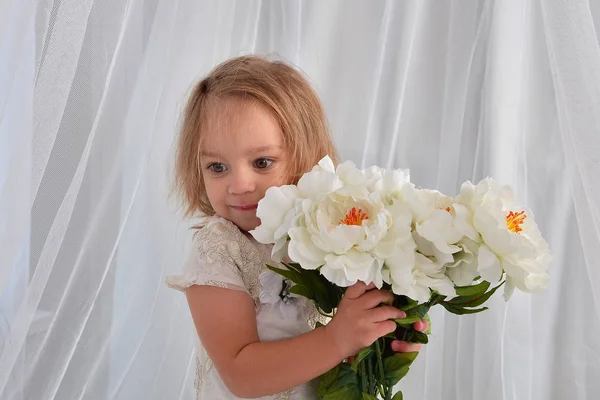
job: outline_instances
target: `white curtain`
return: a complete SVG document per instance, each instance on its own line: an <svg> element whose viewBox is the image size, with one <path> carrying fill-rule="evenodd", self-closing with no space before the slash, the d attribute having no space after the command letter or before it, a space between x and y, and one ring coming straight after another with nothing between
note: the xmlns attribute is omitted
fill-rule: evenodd
<svg viewBox="0 0 600 400"><path fill-rule="evenodd" d="M309 1L243 0L0 0L0 398L8 400L73 399L193 399L193 329L184 296L164 287L163 276L179 271L190 241L189 222L181 220L169 192L173 142L182 105L192 83L224 59L246 53L277 54L305 70L323 99L340 154L360 164L410 168L413 182L455 196L461 182L491 176L516 188L519 200L530 206L554 253L549 288L539 295L518 294L506 305L499 295L490 302L490 310L479 315L456 317L441 309L432 311L433 335L402 384L406 399L599 399L600 391L600 292L593 289L600 283L600 0Z"/></svg>

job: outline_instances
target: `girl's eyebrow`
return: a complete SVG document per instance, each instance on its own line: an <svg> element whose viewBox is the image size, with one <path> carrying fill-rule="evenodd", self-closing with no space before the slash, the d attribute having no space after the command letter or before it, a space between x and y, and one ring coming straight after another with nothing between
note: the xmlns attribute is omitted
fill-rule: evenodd
<svg viewBox="0 0 600 400"><path fill-rule="evenodd" d="M283 146L277 145L268 145L264 146L255 147L248 149L247 154L251 154L258 153L271 150L280 150L284 147ZM210 151L201 151L199 156L206 157L218 157L221 156L217 153Z"/></svg>
<svg viewBox="0 0 600 400"><path fill-rule="evenodd" d="M278 150L282 149L282 146L276 145L265 145L267 146L262 146L258 147L250 148L247 153L250 154L262 152L272 150Z"/></svg>
<svg viewBox="0 0 600 400"><path fill-rule="evenodd" d="M218 157L218 154L210 152L207 152L201 151L200 154L201 157Z"/></svg>

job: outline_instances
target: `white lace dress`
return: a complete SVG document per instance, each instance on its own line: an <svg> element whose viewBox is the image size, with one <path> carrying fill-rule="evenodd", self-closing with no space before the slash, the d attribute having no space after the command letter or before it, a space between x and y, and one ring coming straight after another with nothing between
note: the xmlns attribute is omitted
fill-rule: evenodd
<svg viewBox="0 0 600 400"><path fill-rule="evenodd" d="M263 341L269 341L295 337L310 330L317 320L323 322L312 303L304 298L288 294L289 283L280 276L266 268L266 264L283 267L271 259L271 246L258 243L248 234L244 233L228 220L216 216L206 218L203 222L203 227L194 236L192 249L181 275L167 277L166 282L168 286L182 291L192 285L208 285L243 291L251 296L254 301L259 338ZM239 399L227 390L195 332L197 340L196 375L195 382L196 398L205 400L220 399ZM273 400L288 399L301 400L316 399L316 380L287 391L259 398Z"/></svg>

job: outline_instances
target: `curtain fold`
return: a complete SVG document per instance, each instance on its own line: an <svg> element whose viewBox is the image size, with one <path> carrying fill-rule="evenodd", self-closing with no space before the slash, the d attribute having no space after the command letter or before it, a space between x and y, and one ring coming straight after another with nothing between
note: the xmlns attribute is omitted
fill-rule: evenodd
<svg viewBox="0 0 600 400"><path fill-rule="evenodd" d="M1 399L192 399L195 362L193 355L194 330L184 297L164 286L163 277L178 272L189 248L192 222L183 220L171 192L174 140L185 98L193 82L226 58L248 53L271 54L293 63L305 72L323 100L340 155L362 166L374 165L410 169L413 182L454 196L463 181L491 176L516 188L517 199L535 211L536 221L554 252L549 288L537 295L516 294L508 304L496 295L485 314L457 317L437 308L431 312L433 334L401 385L406 399L592 399L600 397L600 296L594 289L600 281L600 32L599 0L419 1L376 1L167 0L0 0L0 387Z"/></svg>

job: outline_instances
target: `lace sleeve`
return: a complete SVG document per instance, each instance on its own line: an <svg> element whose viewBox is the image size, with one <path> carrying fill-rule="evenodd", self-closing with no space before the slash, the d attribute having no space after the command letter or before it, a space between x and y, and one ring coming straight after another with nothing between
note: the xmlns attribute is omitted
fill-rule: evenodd
<svg viewBox="0 0 600 400"><path fill-rule="evenodd" d="M232 249L238 248L235 235L231 234L227 226L217 221L202 227L194 236L192 248L181 274L167 277L165 281L169 287L182 291L193 285L207 285L243 291L250 294L244 282L243 276L232 255Z"/></svg>

